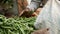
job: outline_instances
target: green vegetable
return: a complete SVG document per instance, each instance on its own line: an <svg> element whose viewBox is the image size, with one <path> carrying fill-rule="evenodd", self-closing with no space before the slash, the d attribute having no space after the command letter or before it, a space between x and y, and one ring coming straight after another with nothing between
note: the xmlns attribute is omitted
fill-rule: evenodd
<svg viewBox="0 0 60 34"><path fill-rule="evenodd" d="M14 18L6 18L5 16L1 15L0 16L0 34L31 34L31 32L35 30L33 24L34 26L34 24L36 17L32 17L28 18L24 17L19 17L15 16Z"/></svg>

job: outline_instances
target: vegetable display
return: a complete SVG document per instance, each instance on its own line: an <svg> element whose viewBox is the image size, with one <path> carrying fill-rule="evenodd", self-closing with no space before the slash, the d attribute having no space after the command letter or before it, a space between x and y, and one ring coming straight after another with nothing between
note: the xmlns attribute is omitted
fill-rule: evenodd
<svg viewBox="0 0 60 34"><path fill-rule="evenodd" d="M32 34L30 33L34 31L34 25L33 27L36 17L32 17L28 18L24 17L20 17L8 18L4 17L6 16L0 15L0 34Z"/></svg>

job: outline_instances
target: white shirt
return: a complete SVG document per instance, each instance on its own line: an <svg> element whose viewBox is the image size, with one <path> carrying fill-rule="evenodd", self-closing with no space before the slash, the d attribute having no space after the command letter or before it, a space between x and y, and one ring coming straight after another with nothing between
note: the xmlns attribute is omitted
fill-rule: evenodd
<svg viewBox="0 0 60 34"><path fill-rule="evenodd" d="M38 17L37 18L37 19L34 25L37 29L44 28L50 28L49 32L51 32L48 34L60 34L60 1L58 0L49 0L42 10L41 11Z"/></svg>

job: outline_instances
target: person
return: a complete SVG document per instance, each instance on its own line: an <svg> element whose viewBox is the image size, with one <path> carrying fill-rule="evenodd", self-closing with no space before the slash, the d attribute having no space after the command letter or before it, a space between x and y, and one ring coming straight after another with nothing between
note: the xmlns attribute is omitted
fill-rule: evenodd
<svg viewBox="0 0 60 34"><path fill-rule="evenodd" d="M39 14L37 18L35 23L34 24L34 25L36 29L49 28L49 34L60 34L60 1L58 0L48 0L48 1L44 7Z"/></svg>
<svg viewBox="0 0 60 34"><path fill-rule="evenodd" d="M28 12L32 12L33 11L34 12L39 7L39 2L36 2L37 0L26 0L25 2L22 2L21 0L18 0L18 7L19 7L19 16L22 16L22 14L27 12L28 13ZM21 7L21 6L24 6L24 8ZM26 9L28 9L26 10ZM22 4L23 3L23 4ZM25 4L26 4L26 5ZM27 11L28 10L28 11Z"/></svg>

